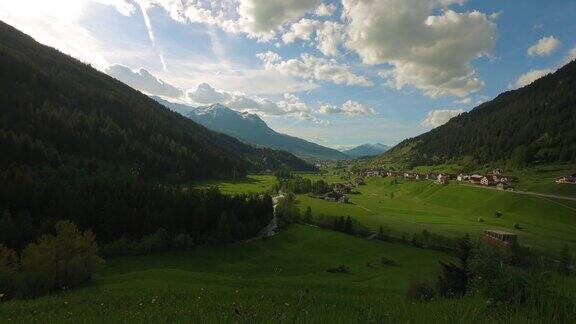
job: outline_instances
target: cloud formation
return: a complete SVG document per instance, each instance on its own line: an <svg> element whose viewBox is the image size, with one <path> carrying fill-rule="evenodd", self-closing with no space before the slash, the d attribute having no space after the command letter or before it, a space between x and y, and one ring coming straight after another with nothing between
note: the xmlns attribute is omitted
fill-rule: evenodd
<svg viewBox="0 0 576 324"><path fill-rule="evenodd" d="M299 59L292 59L284 60L276 53L270 51L256 55L265 64L265 68L269 70L275 70L283 74L297 77L308 80L327 81L331 82L335 84L339 84L354 86L373 86L372 82L363 76L358 75L353 73L348 65L340 64L334 60L316 57L306 53L301 55Z"/></svg>
<svg viewBox="0 0 576 324"><path fill-rule="evenodd" d="M321 104L319 110L320 113L327 114L336 114L357 115L355 116L362 115L375 115L376 113L374 109L366 106L356 101L348 100L340 107L329 104Z"/></svg>
<svg viewBox="0 0 576 324"><path fill-rule="evenodd" d="M316 9L314 12L315 15L320 17L324 17L331 16L333 15L336 9L336 7L335 5L331 3L327 5L323 3L321 3Z"/></svg>
<svg viewBox="0 0 576 324"><path fill-rule="evenodd" d="M449 110L451 109L441 109L437 110L429 111L427 117L422 121L421 125L425 127L430 127L434 128L442 125L448 122L452 118L464 113L464 109Z"/></svg>
<svg viewBox="0 0 576 324"><path fill-rule="evenodd" d="M178 98L183 96L184 92L182 88L170 84L154 76L150 72L143 68L133 70L123 65L117 64L113 64L104 71L109 75L125 83L134 88L150 94L174 98Z"/></svg>
<svg viewBox="0 0 576 324"><path fill-rule="evenodd" d="M463 3L465 1L449 0L342 0L347 37L346 46L357 53L364 63L373 65L387 63L393 67L389 82L399 89L407 85L415 86L431 97L447 95L465 96L482 88L484 84L477 76L471 64L472 59L490 55L494 46L497 29L492 17L477 11L459 13L449 9L450 5Z"/></svg>
<svg viewBox="0 0 576 324"><path fill-rule="evenodd" d="M527 53L530 56L549 56L554 52L561 46L561 42L553 36L545 37L540 39L537 43L533 45L528 48Z"/></svg>
<svg viewBox="0 0 576 324"><path fill-rule="evenodd" d="M553 72L553 70L551 69L540 69L538 70L532 70L522 75L517 79L516 83L516 87L519 88L526 86L530 84L544 76Z"/></svg>

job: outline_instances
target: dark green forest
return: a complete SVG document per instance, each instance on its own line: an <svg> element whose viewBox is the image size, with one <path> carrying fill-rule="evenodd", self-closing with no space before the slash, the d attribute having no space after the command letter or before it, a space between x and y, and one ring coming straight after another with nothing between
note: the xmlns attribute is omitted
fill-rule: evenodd
<svg viewBox="0 0 576 324"><path fill-rule="evenodd" d="M379 157L377 161L386 164L399 164L409 168L420 165L455 164L472 167L492 162L503 162L513 167L525 167L539 163L571 162L576 160L576 62L572 62L550 75L546 76L523 88L503 93L491 101L482 104L471 111L453 118L447 123L419 136L405 140Z"/></svg>
<svg viewBox="0 0 576 324"><path fill-rule="evenodd" d="M5 168L12 163L55 168L67 165L79 167L104 161L124 168L138 178L168 181L184 181L201 178L219 178L242 177L249 171L258 171L268 169L286 169L309 170L314 167L288 153L249 146L231 137L211 131L173 112L141 93L75 59L36 42L31 38L4 23L0 23L0 152L0 168Z"/></svg>

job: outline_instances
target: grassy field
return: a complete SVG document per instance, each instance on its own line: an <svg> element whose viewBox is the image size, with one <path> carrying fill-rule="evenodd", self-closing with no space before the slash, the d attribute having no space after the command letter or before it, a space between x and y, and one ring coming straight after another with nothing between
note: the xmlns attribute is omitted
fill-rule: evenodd
<svg viewBox="0 0 576 324"><path fill-rule="evenodd" d="M455 184L442 186L429 182L415 182L401 181L395 186L389 178L367 178L367 185L359 187L360 194L350 196L352 204L341 204L303 196L299 196L301 209L311 206L314 217L351 216L365 227L376 229L381 225L400 232L413 233L427 229L434 233L456 237L466 233L477 237L486 229L499 229L518 233L521 243L554 253L567 243L576 249L576 202L528 196ZM521 230L514 230L515 222L522 226ZM497 210L504 215L499 218L494 217ZM479 222L480 217L484 222Z"/></svg>
<svg viewBox="0 0 576 324"><path fill-rule="evenodd" d="M248 175L245 179L235 180L210 180L200 181L193 183L193 187L200 188L218 187L222 193L229 194L254 193L261 193L269 191L275 183L276 179L274 175Z"/></svg>
<svg viewBox="0 0 576 324"><path fill-rule="evenodd" d="M348 308L349 317L357 313L351 309L360 305L381 305L385 299L391 304L394 299L404 299L405 291L412 280L433 279L437 274L439 260L449 261L453 258L443 253L406 246L368 240L307 226L295 225L276 236L262 241L211 247L201 247L185 252L175 252L146 256L126 257L111 259L91 284L74 290L32 300L0 303L0 322L39 322L86 321L123 322L128 321L165 322L190 320L196 322L224 320L246 322L257 319L267 321L291 318L307 319L317 317L327 317L338 308ZM325 270L341 264L348 266L351 273L329 273ZM395 266L384 265L381 261L382 256L395 261Z"/></svg>
<svg viewBox="0 0 576 324"><path fill-rule="evenodd" d="M520 171L516 174L520 179L520 181L516 187L520 190L529 191L548 193L571 196L576 197L576 185L572 184L559 184L555 183L556 177L567 176L576 173L576 165L572 164L568 164L564 165L555 165L543 166Z"/></svg>

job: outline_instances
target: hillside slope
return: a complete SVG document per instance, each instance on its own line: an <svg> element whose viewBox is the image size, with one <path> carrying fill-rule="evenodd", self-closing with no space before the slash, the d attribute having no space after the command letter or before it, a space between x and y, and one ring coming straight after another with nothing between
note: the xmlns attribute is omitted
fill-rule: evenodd
<svg viewBox="0 0 576 324"><path fill-rule="evenodd" d="M381 154L388 150L390 147L384 144L377 143L375 144L366 144L360 145L350 149L342 151L345 154L352 157L362 157L373 156Z"/></svg>
<svg viewBox="0 0 576 324"><path fill-rule="evenodd" d="M10 26L0 22L0 142L1 151L0 168L4 168L14 163L36 167L69 165L79 168L93 167L105 163L118 167L122 167L143 178L182 180L202 178L223 178L244 175L247 171L281 168L308 170L313 167L289 153L251 147L233 138L211 131L180 115L169 110L143 94L75 59L41 44Z"/></svg>
<svg viewBox="0 0 576 324"><path fill-rule="evenodd" d="M491 101L482 104L471 111L453 118L445 124L417 137L405 140L378 158L375 162L391 165L395 164L407 167L448 163L459 164L465 166L475 166L491 162L504 162L515 167L524 167L534 163L549 162L567 162L576 160L576 61L568 64L554 73L544 77L523 88L503 93Z"/></svg>
<svg viewBox="0 0 576 324"><path fill-rule="evenodd" d="M210 129L235 137L247 143L269 148L287 151L309 161L328 160L338 160L349 159L348 156L334 149L328 148L302 139L277 132L272 129L257 115L244 112L239 112L219 104L215 104L208 106L196 107L170 102L157 97L152 97L156 100L167 107L186 116Z"/></svg>

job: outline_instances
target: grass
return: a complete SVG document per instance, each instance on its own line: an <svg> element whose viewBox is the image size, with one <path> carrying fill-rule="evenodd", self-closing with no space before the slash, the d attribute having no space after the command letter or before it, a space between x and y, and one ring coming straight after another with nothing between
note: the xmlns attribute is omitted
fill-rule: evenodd
<svg viewBox="0 0 576 324"><path fill-rule="evenodd" d="M233 180L206 180L193 183L193 186L197 188L203 188L218 187L222 193L229 194L256 193L263 193L268 191L272 188L276 181L275 175L248 175L245 179Z"/></svg>
<svg viewBox="0 0 576 324"><path fill-rule="evenodd" d="M367 185L359 187L360 194L350 196L352 204L341 204L303 196L299 196L301 209L311 206L314 217L351 216L363 226L376 230L381 225L400 232L415 233L426 229L434 233L453 237L469 234L477 237L486 229L499 229L518 233L521 243L555 254L566 243L576 249L576 202L528 196L455 184L444 186L425 181L417 182L400 181L397 185L392 184L391 178L367 178ZM513 227L513 223L519 223L524 228L516 231ZM503 216L497 219L494 215L496 211L502 212ZM485 222L477 222L480 217Z"/></svg>
<svg viewBox="0 0 576 324"><path fill-rule="evenodd" d="M565 164L563 165L549 165L541 166L517 172L517 175L520 179L520 183L516 186L519 190L539 192L563 195L576 197L576 185L572 184L559 184L555 183L556 177L567 176L576 173L576 164Z"/></svg>
<svg viewBox="0 0 576 324"><path fill-rule="evenodd" d="M439 299L429 303L410 303L405 298L405 291L412 280L433 280L437 274L439 260L450 261L454 258L440 252L358 238L339 233L301 225L295 225L276 236L262 241L210 247L199 247L191 251L111 259L93 282L83 287L31 300L0 302L0 322L77 323L173 322L212 323L269 323L274 322L305 323L355 323L378 322L428 323L433 319L435 323L477 323L498 322L515 323L558 322L554 307L493 305L478 297L473 296L454 300ZM557 278L553 298L575 300L576 280L572 278ZM350 269L350 273L329 273L325 270L343 263ZM395 261L396 265L386 265L381 262L382 257Z"/></svg>
<svg viewBox="0 0 576 324"><path fill-rule="evenodd" d="M91 284L83 287L32 300L12 301L0 304L0 322L60 322L64 321L85 322L123 322L128 321L149 322L196 321L205 322L232 321L249 322L253 320L272 321L290 318L311 319L321 317L346 309L347 316L360 316L353 309L360 305L377 305L387 299L388 303L402 298L411 280L433 279L437 273L439 260L450 261L453 257L439 252L363 239L308 226L295 225L272 238L261 241L210 247L199 247L191 251L111 259ZM350 269L350 273L328 273L325 269L344 264ZM381 263L382 257L395 261L396 265L392 266Z"/></svg>

